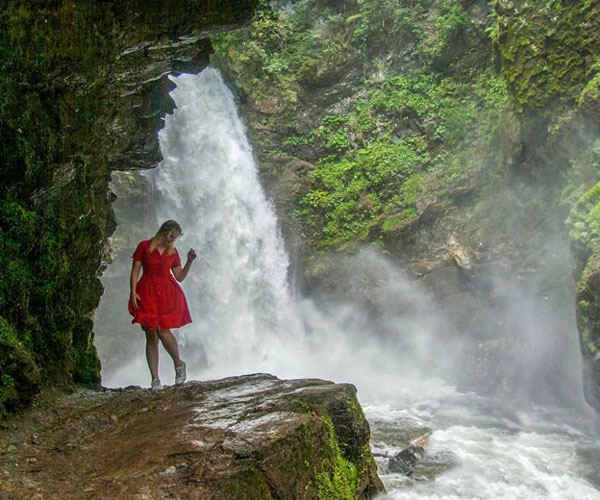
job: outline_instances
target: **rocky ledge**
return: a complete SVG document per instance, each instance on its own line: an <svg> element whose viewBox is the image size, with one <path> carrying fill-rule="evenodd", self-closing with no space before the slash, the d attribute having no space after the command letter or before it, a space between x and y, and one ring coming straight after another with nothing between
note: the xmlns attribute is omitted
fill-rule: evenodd
<svg viewBox="0 0 600 500"><path fill-rule="evenodd" d="M369 446L370 429L357 399L355 386L318 380L281 380L270 375L256 374L206 382L192 382L155 392L135 387L97 392L83 391L55 401L49 406L34 407L18 420L11 422L0 432L0 498L12 500L46 498L77 499L163 499L170 498L230 500L239 499L369 499L383 490Z"/></svg>

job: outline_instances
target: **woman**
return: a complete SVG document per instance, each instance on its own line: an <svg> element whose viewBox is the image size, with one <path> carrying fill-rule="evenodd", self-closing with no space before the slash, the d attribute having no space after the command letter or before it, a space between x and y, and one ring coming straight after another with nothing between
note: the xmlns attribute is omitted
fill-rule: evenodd
<svg viewBox="0 0 600 500"><path fill-rule="evenodd" d="M187 255L187 261L183 267L178 253L174 245L175 240L182 235L181 228L177 222L170 220L163 223L153 238L140 242L133 255L133 262L130 279L129 311L134 317L131 323L139 323L146 335L146 356L152 379L151 389L161 389L161 384L158 371L159 357L159 339L173 360L176 374L175 384L183 384L186 379L186 364L180 358L177 341L171 330L192 322L184 293L178 283L185 279L196 256L195 251L191 248ZM138 277L142 269L142 277Z"/></svg>

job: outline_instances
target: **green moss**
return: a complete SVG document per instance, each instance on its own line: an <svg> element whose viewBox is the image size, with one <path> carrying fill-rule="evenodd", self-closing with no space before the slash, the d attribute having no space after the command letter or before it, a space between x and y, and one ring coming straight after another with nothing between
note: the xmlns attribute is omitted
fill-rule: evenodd
<svg viewBox="0 0 600 500"><path fill-rule="evenodd" d="M456 0L445 0L434 3L434 8L431 13L434 29L428 32L423 38L423 53L426 60L434 62L443 56L445 52L449 49L468 25L469 20L469 16L461 2Z"/></svg>
<svg viewBox="0 0 600 500"><path fill-rule="evenodd" d="M358 496L360 485L360 480L356 465L342 456L333 424L330 417L326 416L321 418L326 427L329 437L329 447L333 457L333 462L331 470L318 472L316 476L317 486L317 498L320 500L355 500Z"/></svg>
<svg viewBox="0 0 600 500"><path fill-rule="evenodd" d="M591 77L585 86L582 90L578 100L578 105L585 105L586 102L596 102L600 100L600 61L598 58L591 67L589 72L591 75Z"/></svg>
<svg viewBox="0 0 600 500"><path fill-rule="evenodd" d="M598 344L598 340L594 339L589 327L584 327L580 332L580 337L585 347L588 351L593 357L599 351L600 347ZM587 301L583 300L578 302L577 306L577 310L581 313L582 317L589 317L590 309L591 304Z"/></svg>
<svg viewBox="0 0 600 500"><path fill-rule="evenodd" d="M21 339L22 335L13 328L4 318L0 317L0 419L6 417L8 413L27 405L39 389L40 376L38 367L32 357L26 342Z"/></svg>
<svg viewBox="0 0 600 500"><path fill-rule="evenodd" d="M317 461L309 459L310 477L315 489L310 498L346 500L354 500L359 497L361 484L365 486L365 482L377 469L369 447L370 429L356 395L356 388L348 384L336 394L317 391L304 393L304 400L298 403L295 411L310 415L308 425L314 426L306 436L312 439L304 439L304 444L307 448L303 455L307 457L318 457Z"/></svg>
<svg viewBox="0 0 600 500"><path fill-rule="evenodd" d="M402 229L409 226L416 219L418 215L414 208L410 208L404 210L397 214L393 214L385 219L382 225L382 229L383 233L394 232Z"/></svg>
<svg viewBox="0 0 600 500"><path fill-rule="evenodd" d="M5 321L4 330L13 332L11 337L4 336L2 348L7 364L3 382L10 394L5 407L17 408L31 400L32 393L47 386L68 388L74 383L99 384L99 362L91 339L92 323L88 319L97 305L102 290L96 283L101 265L109 206L107 198L108 160L101 150L99 137L104 133L101 116L105 112L108 89L106 71L114 56L110 35L114 20L110 14L90 3L68 2L56 5L9 1L0 14L0 147L4 153L0 162L0 267L4 270L0 279L0 317Z"/></svg>
<svg viewBox="0 0 600 500"><path fill-rule="evenodd" d="M99 387L101 365L93 341L94 337L91 333L93 326L91 320L84 320L82 324L74 329L73 337L74 355L73 379L76 383L85 385L89 387Z"/></svg>
<svg viewBox="0 0 600 500"><path fill-rule="evenodd" d="M588 359L593 359L600 351L600 291L597 284L600 273L600 257L598 253L594 251L589 257L578 281L576 293L576 314L578 327L580 334L582 351Z"/></svg>
<svg viewBox="0 0 600 500"><path fill-rule="evenodd" d="M252 465L247 465L236 471L235 480L227 477L223 479L208 482L208 487L213 493L212 498L243 499L246 498L257 498L268 500L273 498L269 486L259 468Z"/></svg>
<svg viewBox="0 0 600 500"><path fill-rule="evenodd" d="M596 29L600 15L600 6L595 2L573 3L553 0L528 2L494 2L496 25L493 36L499 50L503 71L516 102L521 109L549 111L556 109L557 102L572 102L588 80L590 69L590 59L595 57L600 40L600 31Z"/></svg>
<svg viewBox="0 0 600 500"><path fill-rule="evenodd" d="M600 181L594 185L594 186L584 193L573 207L567 220L567 225L569 229L569 235L571 240L579 250L583 254L588 256L593 253L600 251Z"/></svg>

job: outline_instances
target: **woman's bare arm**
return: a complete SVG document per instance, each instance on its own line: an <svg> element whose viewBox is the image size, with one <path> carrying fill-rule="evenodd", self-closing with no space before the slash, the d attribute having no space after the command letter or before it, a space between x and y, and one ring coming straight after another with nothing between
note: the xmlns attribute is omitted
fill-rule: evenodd
<svg viewBox="0 0 600 500"><path fill-rule="evenodd" d="M133 309L138 309L138 303L140 299L136 291L137 284L141 268L141 262L134 260L132 264L132 268L130 278L130 302Z"/></svg>
<svg viewBox="0 0 600 500"><path fill-rule="evenodd" d="M174 276L178 282L182 282L187 276L192 263L196 259L196 254L194 250L190 249L187 255L187 259L185 264L183 267L179 266L172 268L172 271Z"/></svg>

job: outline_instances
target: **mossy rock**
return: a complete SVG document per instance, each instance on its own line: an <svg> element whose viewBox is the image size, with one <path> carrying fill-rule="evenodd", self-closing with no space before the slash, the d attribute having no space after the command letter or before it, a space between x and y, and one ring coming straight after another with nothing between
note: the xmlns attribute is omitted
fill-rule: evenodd
<svg viewBox="0 0 600 500"><path fill-rule="evenodd" d="M4 417L9 413L28 405L39 390L40 380L40 371L23 341L18 337L17 333L6 320L0 317L0 418Z"/></svg>
<svg viewBox="0 0 600 500"><path fill-rule="evenodd" d="M502 70L518 106L523 110L541 110L549 114L555 112L557 103L574 102L589 80L597 79L597 71L592 71L597 59L597 48L600 44L600 4L594 1L570 3L558 0L529 2L523 1L495 0L494 5L496 23L491 36L498 48Z"/></svg>

